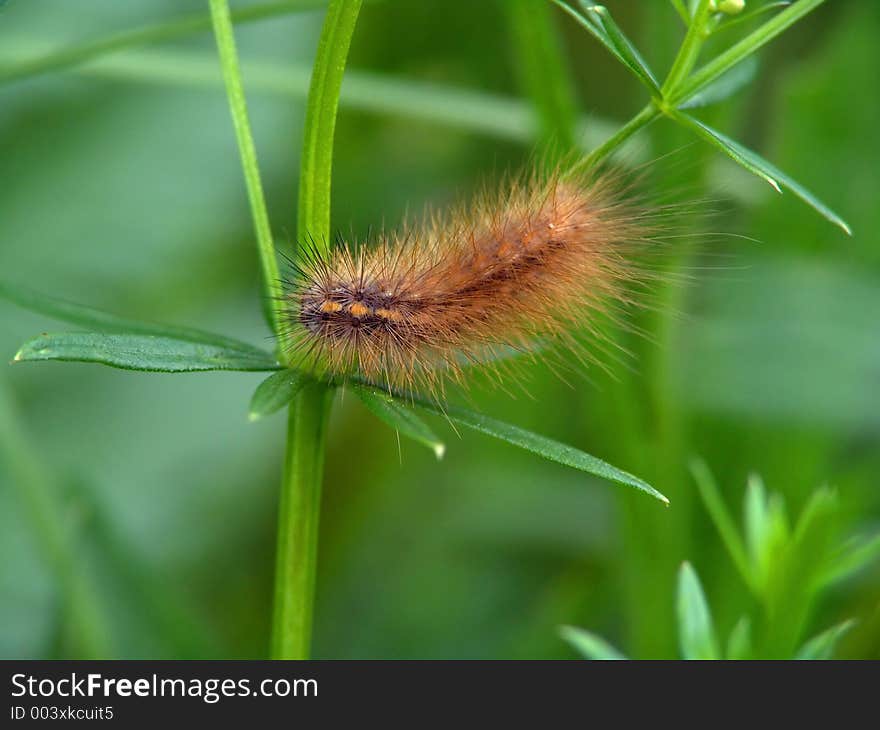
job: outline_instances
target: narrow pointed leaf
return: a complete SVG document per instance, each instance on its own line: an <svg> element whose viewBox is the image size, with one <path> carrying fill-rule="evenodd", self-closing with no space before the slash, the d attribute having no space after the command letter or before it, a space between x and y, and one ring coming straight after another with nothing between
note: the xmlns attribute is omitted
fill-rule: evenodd
<svg viewBox="0 0 880 730"><path fill-rule="evenodd" d="M725 657L729 660L747 660L752 658L751 629L751 625L748 617L743 616L736 624L732 630L728 639Z"/></svg>
<svg viewBox="0 0 880 730"><path fill-rule="evenodd" d="M660 88L656 78L644 59L633 44L617 25L607 8L601 5L592 5L584 0L580 0L580 4L586 14L593 15L614 47L620 60L655 94L660 94Z"/></svg>
<svg viewBox="0 0 880 730"><path fill-rule="evenodd" d="M437 458L441 459L445 452L445 445L410 407L401 399L393 397L386 392L376 389L354 384L352 388L363 404L378 418L386 423L401 434L431 449Z"/></svg>
<svg viewBox="0 0 880 730"><path fill-rule="evenodd" d="M735 65L754 53L760 48L824 2L824 0L798 0L769 20L753 32L695 72L676 89L672 104L681 103L725 73Z"/></svg>
<svg viewBox="0 0 880 730"><path fill-rule="evenodd" d="M744 148L722 134L689 115L679 111L671 111L670 114L676 121L689 128L736 162L771 185L778 192L782 192L779 183L767 172L759 166L754 164L743 152Z"/></svg>
<svg viewBox="0 0 880 730"><path fill-rule="evenodd" d="M659 91L656 81L644 62L629 42L624 40L622 34L616 41L609 33L603 24L599 14L592 12L592 7L587 3L581 3L586 9L582 12L563 0L550 0L573 18L606 48L617 60L631 71L637 78L654 92ZM629 59L619 49L628 45L631 51ZM639 61L644 68L640 68Z"/></svg>
<svg viewBox="0 0 880 730"><path fill-rule="evenodd" d="M276 412L289 404L300 390L308 381L308 376L301 371L290 369L284 369L271 375L258 385L251 399L248 417L251 422Z"/></svg>
<svg viewBox="0 0 880 730"><path fill-rule="evenodd" d="M493 437L538 455L544 458L645 492L668 505L669 500L646 482L595 457L572 447L478 413L464 409L445 406L441 407L428 401L413 399L414 405L429 412L443 416L452 422Z"/></svg>
<svg viewBox="0 0 880 730"><path fill-rule="evenodd" d="M831 658L838 643L843 637L847 633L853 628L856 623L855 619L849 619L830 628L807 641L796 653L794 659L799 660L826 660Z"/></svg>
<svg viewBox="0 0 880 730"><path fill-rule="evenodd" d="M583 629L569 626L561 626L559 632L561 637L586 659L595 660L626 660L626 656L601 637Z"/></svg>
<svg viewBox="0 0 880 730"><path fill-rule="evenodd" d="M872 562L880 557L880 534L867 539L860 538L849 541L829 559L828 563L817 583L821 586L830 584L846 578L862 569Z"/></svg>
<svg viewBox="0 0 880 730"><path fill-rule="evenodd" d="M845 221L812 193L772 164L753 151L688 115L681 112L673 112L673 116L702 136L737 162L772 185L779 192L780 186L786 188L830 222L837 226L848 235L852 234L851 228Z"/></svg>
<svg viewBox="0 0 880 730"><path fill-rule="evenodd" d="M196 329L129 319L91 307L41 293L23 286L6 282L0 282L0 296L27 310L41 314L50 318L104 332L151 335L158 337L165 337L199 343L263 353L263 351L249 344L225 336Z"/></svg>
<svg viewBox="0 0 880 730"><path fill-rule="evenodd" d="M679 639L682 658L704 660L721 658L707 602L696 573L690 564L685 561L679 572L677 606L679 629Z"/></svg>
<svg viewBox="0 0 880 730"><path fill-rule="evenodd" d="M763 585L767 572L767 548L770 530L766 491L762 481L757 475L753 474L749 476L744 502L744 520L746 543L751 563L756 585Z"/></svg>
<svg viewBox="0 0 880 730"><path fill-rule="evenodd" d="M170 338L134 334L80 333L44 334L24 344L14 358L15 362L53 360L99 363L122 369L161 372L184 372L218 370L259 371L277 370L279 366L271 354L254 349L244 350Z"/></svg>
<svg viewBox="0 0 880 730"><path fill-rule="evenodd" d="M738 569L747 585L753 586L753 577L745 545L733 519L728 510L713 477L706 464L701 460L692 460L691 465L691 471L697 484L699 494L731 558Z"/></svg>

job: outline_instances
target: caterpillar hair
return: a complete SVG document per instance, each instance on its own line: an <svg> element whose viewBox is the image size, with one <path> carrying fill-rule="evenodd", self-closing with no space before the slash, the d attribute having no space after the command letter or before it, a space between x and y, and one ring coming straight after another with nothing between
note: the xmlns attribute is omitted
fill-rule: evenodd
<svg viewBox="0 0 880 730"><path fill-rule="evenodd" d="M463 365L496 363L509 351L529 351L555 343L595 360L593 350L601 345L601 337L591 336L589 344L575 333L599 334L599 321L622 321L622 311L639 302L634 293L652 274L641 255L656 241L661 211L640 201L629 178L614 170L599 173L537 172L507 181L501 193L482 193L475 201L443 213L427 213L421 222L381 235L374 246L340 243L326 259L311 246L292 266L295 273L285 282L286 322L283 345L295 363L334 380L355 377L392 388L438 393L449 379L461 380Z"/></svg>

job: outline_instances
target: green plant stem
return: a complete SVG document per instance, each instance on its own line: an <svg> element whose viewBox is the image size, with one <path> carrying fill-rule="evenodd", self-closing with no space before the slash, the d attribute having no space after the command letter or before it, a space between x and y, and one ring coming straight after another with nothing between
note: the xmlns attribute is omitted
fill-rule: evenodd
<svg viewBox="0 0 880 730"><path fill-rule="evenodd" d="M760 48L824 2L824 0L799 0L769 20L755 31L719 55L695 72L677 88L673 90L669 103L674 106L690 97L727 71L733 66L754 53Z"/></svg>
<svg viewBox="0 0 880 730"><path fill-rule="evenodd" d="M282 312L282 301L281 280L258 165L256 151L250 128L233 31L232 20L227 0L210 0L211 15L228 99L236 136L256 235L267 306L267 313L273 333L281 332Z"/></svg>
<svg viewBox="0 0 880 730"><path fill-rule="evenodd" d="M583 158L572 168L571 173L589 169L601 163L627 141L631 137L662 114L661 110L652 102L647 105L608 139Z"/></svg>
<svg viewBox="0 0 880 730"><path fill-rule="evenodd" d="M287 450L279 506L278 534L271 646L271 657L277 659L307 659L310 653L321 493L327 422L332 391L320 383L312 382L301 389L289 411Z"/></svg>
<svg viewBox="0 0 880 730"><path fill-rule="evenodd" d="M711 13L711 0L700 0L692 18L683 42L661 89L664 97L668 96L690 73L695 65L705 38L705 28Z"/></svg>
<svg viewBox="0 0 880 730"><path fill-rule="evenodd" d="M361 0L331 0L320 38L313 70L306 110L304 139L301 160L297 232L299 245L311 245L324 255L330 250L331 178L335 125L342 80L350 43L361 5Z"/></svg>
<svg viewBox="0 0 880 730"><path fill-rule="evenodd" d="M279 510L278 545L271 650L273 659L304 659L310 656L312 619L315 590L321 486L325 451L326 428L333 391L325 384L311 383L299 391L290 407L285 467ZM333 138L339 93L351 39L361 5L361 0L331 0L321 33L307 103L299 192L298 227L300 246L310 246L322 255L329 253Z"/></svg>
<svg viewBox="0 0 880 730"><path fill-rule="evenodd" d="M11 82L77 66L92 60L115 52L173 40L207 30L213 26L210 14L200 13L179 18L166 23L161 23L124 31L49 53L43 56L0 69L0 84ZM326 0L280 0L232 11L231 18L234 23L249 22L293 12L320 8L326 6Z"/></svg>

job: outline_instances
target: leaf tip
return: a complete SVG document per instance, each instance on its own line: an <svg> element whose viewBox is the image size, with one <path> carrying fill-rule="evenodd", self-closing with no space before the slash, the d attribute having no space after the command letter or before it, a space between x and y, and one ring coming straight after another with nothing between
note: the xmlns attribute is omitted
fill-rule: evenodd
<svg viewBox="0 0 880 730"><path fill-rule="evenodd" d="M434 444L433 449L435 455L438 461L442 460L444 456L446 451L446 447L444 443L438 442Z"/></svg>
<svg viewBox="0 0 880 730"><path fill-rule="evenodd" d="M773 188L777 193L781 194L783 193L782 189L779 184L776 180L769 176L765 176L764 178Z"/></svg>

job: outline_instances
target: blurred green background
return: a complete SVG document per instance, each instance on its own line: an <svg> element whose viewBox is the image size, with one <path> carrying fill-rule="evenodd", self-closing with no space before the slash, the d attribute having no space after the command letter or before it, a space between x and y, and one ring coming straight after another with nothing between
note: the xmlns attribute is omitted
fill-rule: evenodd
<svg viewBox="0 0 880 730"><path fill-rule="evenodd" d="M676 154L655 184L689 188L716 211L701 235L687 259L690 285L676 294L676 314L638 343L633 374L610 379L597 368L569 386L538 367L527 367L529 397L491 389L476 398L485 412L577 446L651 481L672 499L671 507L472 434L447 433L449 451L442 463L375 420L351 397L338 398L331 425L323 504L314 653L317 658L574 658L557 631L561 624L589 627L635 657L676 656L674 593L676 567L687 558L698 571L722 636L754 605L698 498L686 464L693 455L704 458L737 516L749 473L758 473L795 516L819 485L838 490L837 530L843 538L880 530L880 98L876 92L880 5L856 0L831 0L762 51L756 79L734 98L701 114L715 126L757 150L833 206L855 229L849 239L790 195L780 196L662 120L638 137L644 155ZM64 595L74 595L105 655L123 658L260 658L267 650L283 416L248 424L246 406L259 374L146 375L78 364L4 367L0 386L0 657L78 657L86 651ZM25 80L3 80L3 71L58 47L207 9L200 0L10 0L0 13L0 279L133 317L199 326L270 346L260 310L257 260L237 152L210 32L102 58L72 70ZM442 205L527 163L535 149L534 123L523 93L503 0L392 0L366 3L356 30L337 128L333 226L359 235L427 204ZM319 9L237 26L245 82L275 232L288 241L293 232L304 94L322 17ZM644 92L606 52L568 18L553 10L583 120L583 141L600 139L644 104ZM808 635L850 616L858 619L836 656L880 658L880 566L875 562L824 593L810 608ZM607 3L656 68L665 69L682 36L681 24L667 1ZM0 301L0 352L10 361L20 343L37 333L68 328Z"/></svg>

